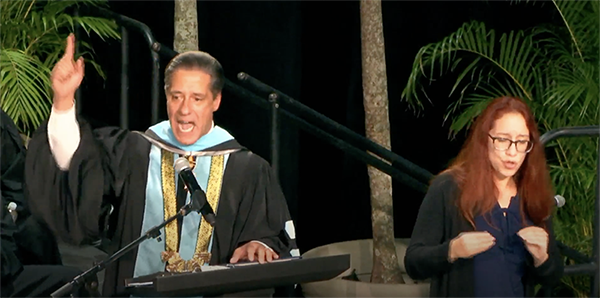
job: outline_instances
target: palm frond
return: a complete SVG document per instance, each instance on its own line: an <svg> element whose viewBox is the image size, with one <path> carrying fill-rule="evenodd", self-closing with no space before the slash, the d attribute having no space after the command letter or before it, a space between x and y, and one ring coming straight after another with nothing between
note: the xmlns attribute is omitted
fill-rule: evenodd
<svg viewBox="0 0 600 298"><path fill-rule="evenodd" d="M104 0L64 0L60 1L51 1L44 6L43 12L47 15L54 15L65 12L68 9L74 6L87 6L104 7L108 7L108 1Z"/></svg>
<svg viewBox="0 0 600 298"><path fill-rule="evenodd" d="M552 82L546 91L544 104L549 106L550 109L560 109L565 117L575 117L581 119L599 119L600 114L600 94L598 88L598 67L588 63L582 63L576 60L575 63L570 63L564 64L559 61L555 61L556 65L549 69L548 75ZM594 123L586 123L586 125L591 125ZM570 122L575 119L569 119Z"/></svg>
<svg viewBox="0 0 600 298"><path fill-rule="evenodd" d="M531 5L533 6L540 3L540 2L533 0L510 0L509 2L512 4L523 4L523 3L527 5ZM542 6L543 4L543 2L541 2Z"/></svg>
<svg viewBox="0 0 600 298"><path fill-rule="evenodd" d="M571 41L571 45L576 56L583 61L590 55L597 60L597 52L589 52L590 48L597 48L600 38L598 29L599 15L599 5L598 1L563 1L551 0L555 6L563 21L567 32Z"/></svg>
<svg viewBox="0 0 600 298"><path fill-rule="evenodd" d="M488 30L482 22L471 22L465 24L455 32L437 43L426 45L417 53L408 82L401 95L412 107L423 108L418 89L422 79L428 79L431 83L435 78L436 73L440 76L449 71L457 69L461 63L467 63L461 70L453 87L449 92L450 96L462 85L459 104L468 89L474 89L490 85L489 77L503 77L494 80L493 84L500 84L503 91L507 91L512 95L532 101L536 83L540 74L534 66L539 54L535 47L532 34L521 31L515 31L503 34L498 39L494 30Z"/></svg>
<svg viewBox="0 0 600 298"><path fill-rule="evenodd" d="M40 50L45 51L49 48L52 52L58 44L64 47L64 41L57 39L57 35L66 37L68 31L61 34L62 28L68 29L69 32L75 32L75 25L79 25L88 35L95 34L104 40L107 38L112 38L119 39L119 34L117 31L117 26L114 21L96 17L82 16L84 17L74 17L67 14L62 14L55 16L43 16L33 13L31 22L27 28L29 32L38 32L26 42L27 46L27 51L36 51Z"/></svg>
<svg viewBox="0 0 600 298"><path fill-rule="evenodd" d="M553 4L557 9L557 13L565 25L561 27L554 24L542 24L534 28L538 36L544 36L538 40L538 45L543 52L546 62L553 64L547 66L551 73L557 72L551 68L573 68L569 71L579 68L578 64L586 63L597 64L599 60L598 51L598 46L600 43L600 20L599 18L600 14L598 1L560 1Z"/></svg>
<svg viewBox="0 0 600 298"><path fill-rule="evenodd" d="M48 88L50 85L49 78L50 70L41 63L22 51L16 50L3 50L0 54L0 79L2 87L0 105L5 112L12 118L19 127L37 128L48 115L49 111L49 99Z"/></svg>
<svg viewBox="0 0 600 298"><path fill-rule="evenodd" d="M15 122L22 123L21 127L27 129L35 129L51 106L49 94L50 87L49 78L49 71L60 58L63 52L65 39L70 32L74 32L78 25L88 36L95 35L104 40L109 38L120 39L117 24L112 20L99 17L87 16L72 16L73 9L83 5L96 6L107 6L107 0L93 0L67 1L53 0L35 1L27 0L25 1L0 1L0 10L1 21L0 32L0 44L3 55L7 59L3 67L3 82L10 84L3 88L2 99L2 106ZM105 76L100 66L94 62L93 49L91 45L80 40L80 51L79 56L83 56L103 78ZM30 69L34 66L40 71L36 74ZM16 82L17 77L24 83ZM23 55L29 56L27 60Z"/></svg>
<svg viewBox="0 0 600 298"><path fill-rule="evenodd" d="M482 94L472 94L464 99L464 103L461 107L463 110L458 116L453 118L451 124L449 131L449 136L452 138L456 136L460 131L467 130L470 126L473 119L483 111L489 102L496 97L488 95ZM452 113L447 113L444 119L445 123L449 118ZM458 109L457 101L452 104L455 109Z"/></svg>

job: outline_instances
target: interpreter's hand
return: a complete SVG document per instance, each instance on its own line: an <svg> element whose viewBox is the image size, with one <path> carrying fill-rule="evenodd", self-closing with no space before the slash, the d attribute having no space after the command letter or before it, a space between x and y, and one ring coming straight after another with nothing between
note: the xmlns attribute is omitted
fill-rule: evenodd
<svg viewBox="0 0 600 298"><path fill-rule="evenodd" d="M546 231L542 228L535 226L531 226L522 229L517 233L524 241L526 247L532 256L534 260L534 266L537 267L543 263L548 259L548 247L549 237Z"/></svg>
<svg viewBox="0 0 600 298"><path fill-rule="evenodd" d="M495 238L488 232L465 232L461 233L455 238L450 242L449 257L451 261L455 260L459 258L470 258L491 248L495 243Z"/></svg>
<svg viewBox="0 0 600 298"><path fill-rule="evenodd" d="M230 258L230 263L234 264L241 260L247 260L251 262L257 261L261 264L266 262L270 262L275 259L278 259L279 257L274 251L266 247L262 244L257 242L248 242L235 250L231 259Z"/></svg>
<svg viewBox="0 0 600 298"><path fill-rule="evenodd" d="M57 62L52 71L51 76L52 89L54 94L53 103L54 108L61 111L67 110L71 108L73 104L76 90L79 88L84 76L84 60L82 56L76 61L74 61L75 43L75 36L71 33L67 38L66 43L65 52L62 58Z"/></svg>

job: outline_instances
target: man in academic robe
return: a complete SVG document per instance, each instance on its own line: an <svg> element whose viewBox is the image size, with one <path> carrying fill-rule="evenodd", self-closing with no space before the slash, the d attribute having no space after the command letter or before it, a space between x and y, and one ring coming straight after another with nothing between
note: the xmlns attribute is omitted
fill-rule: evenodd
<svg viewBox="0 0 600 298"><path fill-rule="evenodd" d="M80 269L72 267L60 265L51 265L38 263L32 264L23 259L28 254L23 254L23 250L15 238L15 234L18 233L18 229L7 209L3 208L0 212L0 264L1 268L0 287L1 297L47 297L77 276L83 272ZM73 292L74 297L89 297L91 294L86 287L80 287ZM93 277L89 283L97 282L97 278ZM4 196L0 196L0 202L4 204Z"/></svg>
<svg viewBox="0 0 600 298"><path fill-rule="evenodd" d="M213 123L213 113L219 108L224 80L223 69L218 61L205 52L189 52L177 55L165 69L165 88L169 120L150 127L145 133L133 132L113 127L92 129L84 119L75 113L74 95L84 76L83 58L74 61L74 36L69 35L65 53L52 71L53 105L49 120L41 126L30 142L26 170L28 186L34 201L32 211L49 224L54 233L67 242L75 244L91 243L104 236L111 240L109 254L120 249L176 213L191 200L189 195L174 169L174 162L182 157L187 159L216 216L214 228L198 213L191 213L161 229L161 242L154 239L147 240L106 268L103 296L124 295L125 279L164 271L181 272L205 263L214 264L235 263L242 260L268 262L294 254L295 244L289 233L293 227L285 199L276 177L266 161L240 145L227 131Z"/></svg>
<svg viewBox="0 0 600 298"><path fill-rule="evenodd" d="M80 269L63 266L56 241L45 225L39 223L29 212L27 196L24 190L24 174L26 149L16 126L13 121L4 111L0 110L1 161L0 184L1 188L0 197L0 233L1 297L33 297L48 296L67 282L71 281L76 276L81 273ZM88 296L88 292L82 287L81 291L74 293L78 296ZM8 204L12 204L9 212Z"/></svg>
<svg viewBox="0 0 600 298"><path fill-rule="evenodd" d="M18 249L21 261L25 265L61 265L62 261L56 240L51 234L46 226L31 216L27 194L24 185L24 176L26 149L18 129L14 122L4 111L0 110L1 158L0 169L0 186L3 198L2 208L7 209L10 203L14 209L15 230L12 236Z"/></svg>

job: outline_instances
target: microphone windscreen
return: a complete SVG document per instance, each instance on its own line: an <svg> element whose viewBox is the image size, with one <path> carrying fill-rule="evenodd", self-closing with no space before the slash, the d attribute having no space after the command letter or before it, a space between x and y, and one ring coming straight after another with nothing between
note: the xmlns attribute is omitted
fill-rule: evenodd
<svg viewBox="0 0 600 298"><path fill-rule="evenodd" d="M183 157L181 157L177 159L174 164L174 168L176 172L179 172L187 168L190 168L190 164L187 158Z"/></svg>

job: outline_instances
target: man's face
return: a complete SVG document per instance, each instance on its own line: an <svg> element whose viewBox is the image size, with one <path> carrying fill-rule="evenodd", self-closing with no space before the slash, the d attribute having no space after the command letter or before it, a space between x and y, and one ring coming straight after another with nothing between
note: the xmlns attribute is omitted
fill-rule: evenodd
<svg viewBox="0 0 600 298"><path fill-rule="evenodd" d="M211 76L203 71L199 70L178 69L173 72L171 80L171 85L170 89L166 91L168 116L172 130L177 141L184 145L190 145L194 143L208 132L211 128L213 117L213 112L219 108L221 97L220 93L215 96L210 89L211 81Z"/></svg>

